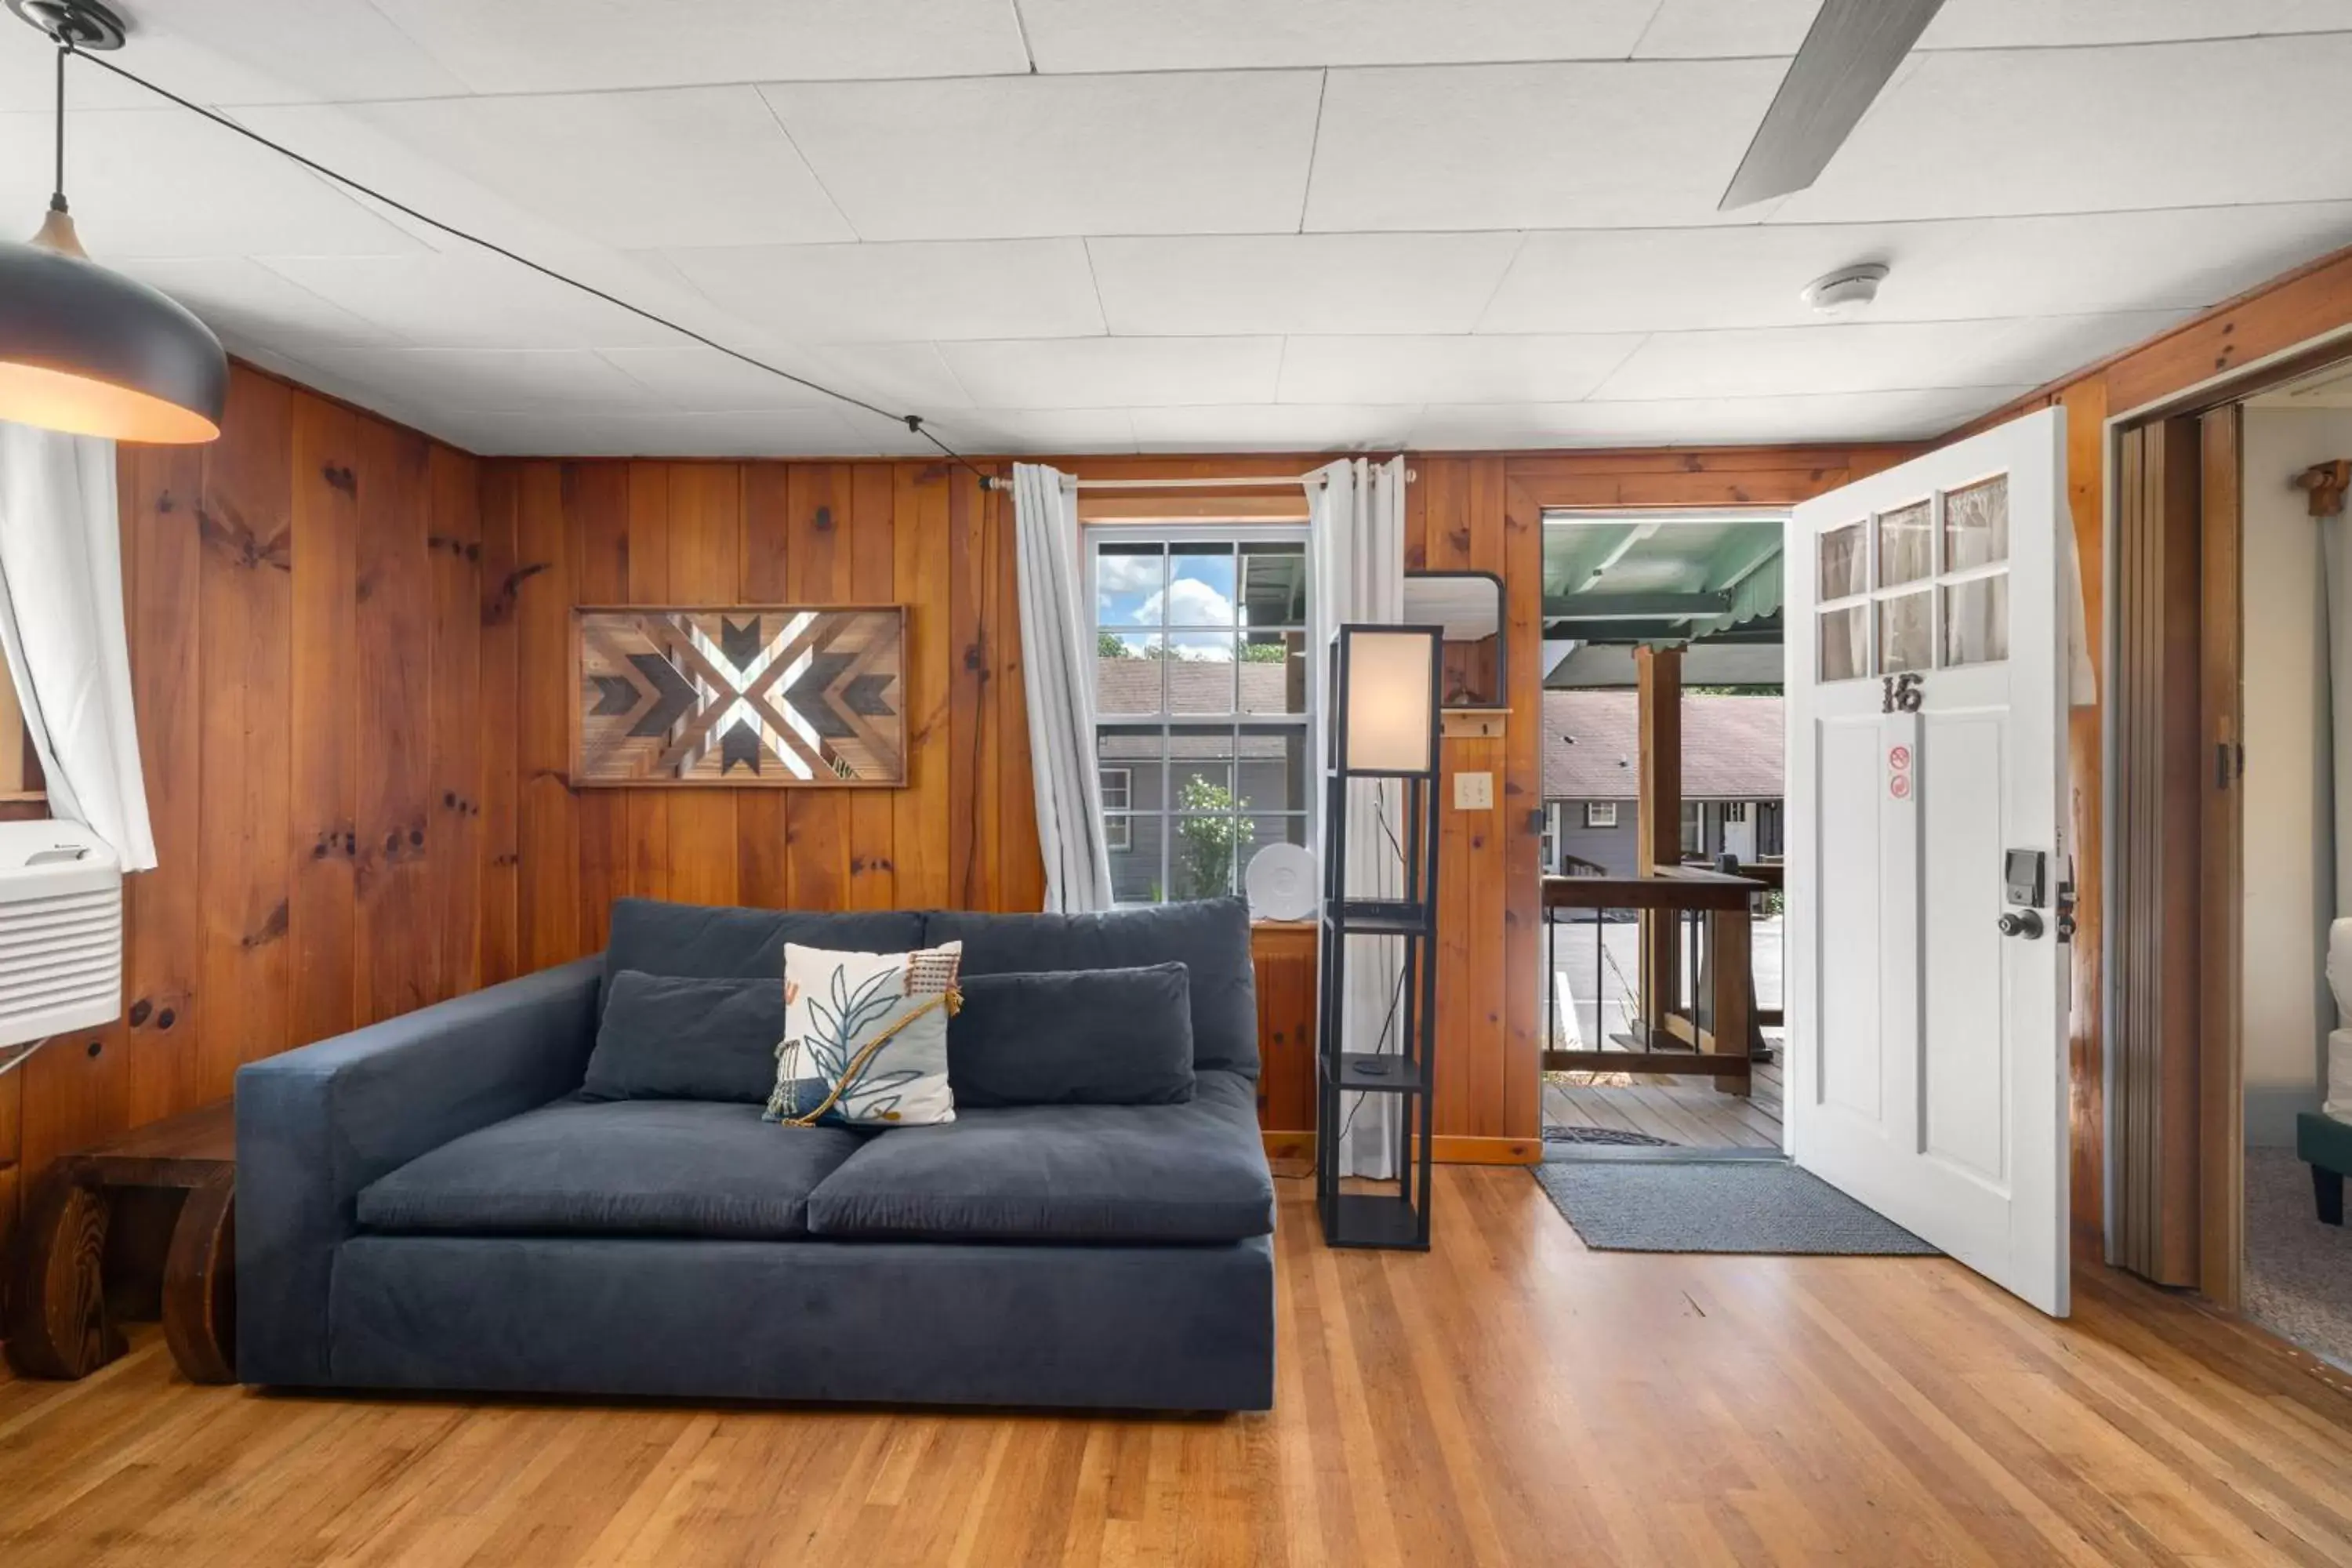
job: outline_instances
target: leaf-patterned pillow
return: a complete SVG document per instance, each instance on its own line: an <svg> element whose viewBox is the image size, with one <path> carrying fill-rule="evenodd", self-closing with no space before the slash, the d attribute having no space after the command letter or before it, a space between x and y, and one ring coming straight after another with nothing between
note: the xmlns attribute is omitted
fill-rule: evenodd
<svg viewBox="0 0 2352 1568"><path fill-rule="evenodd" d="M777 1047L778 1077L764 1114L768 1121L880 1128L942 1123L954 1121L947 1058L948 1019L959 1003L960 942L900 954L836 952L786 944L784 951L785 1036Z"/></svg>

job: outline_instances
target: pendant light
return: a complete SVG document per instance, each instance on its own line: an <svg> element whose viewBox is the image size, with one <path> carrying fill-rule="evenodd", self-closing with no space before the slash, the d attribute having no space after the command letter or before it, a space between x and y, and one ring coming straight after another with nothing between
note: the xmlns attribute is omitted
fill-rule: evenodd
<svg viewBox="0 0 2352 1568"><path fill-rule="evenodd" d="M218 436L228 382L226 356L216 337L192 313L162 292L90 260L78 240L64 193L65 73L67 57L80 48L119 48L126 33L121 18L95 0L7 0L9 8L57 41L56 190L40 230L27 244L0 243L0 419L60 431L138 442L184 444L210 441Z"/></svg>

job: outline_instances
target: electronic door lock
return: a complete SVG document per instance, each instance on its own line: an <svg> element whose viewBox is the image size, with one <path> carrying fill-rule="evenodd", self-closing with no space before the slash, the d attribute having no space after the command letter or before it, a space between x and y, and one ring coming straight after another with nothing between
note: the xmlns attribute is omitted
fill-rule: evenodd
<svg viewBox="0 0 2352 1568"><path fill-rule="evenodd" d="M2037 910L2045 904L2046 854L2041 850L2011 848L2004 852L2004 890L2007 903Z"/></svg>

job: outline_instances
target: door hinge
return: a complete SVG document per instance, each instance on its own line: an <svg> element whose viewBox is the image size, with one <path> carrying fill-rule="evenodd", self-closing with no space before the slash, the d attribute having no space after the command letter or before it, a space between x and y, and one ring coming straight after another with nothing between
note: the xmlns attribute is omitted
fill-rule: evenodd
<svg viewBox="0 0 2352 1568"><path fill-rule="evenodd" d="M2235 779L2242 779L2244 773L2244 746L2240 742L2223 741L2216 743L2216 790L2228 790Z"/></svg>

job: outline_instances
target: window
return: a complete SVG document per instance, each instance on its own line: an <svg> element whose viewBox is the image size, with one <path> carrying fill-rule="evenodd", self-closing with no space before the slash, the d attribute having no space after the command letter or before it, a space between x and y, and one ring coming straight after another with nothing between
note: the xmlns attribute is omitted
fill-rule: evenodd
<svg viewBox="0 0 2352 1568"><path fill-rule="evenodd" d="M1680 832L1680 850L1685 857L1699 857L1706 853L1703 803L1685 799L1681 804Z"/></svg>
<svg viewBox="0 0 2352 1568"><path fill-rule="evenodd" d="M1748 802L1726 802L1721 807L1722 821L1726 824L1747 823L1749 813Z"/></svg>
<svg viewBox="0 0 2352 1568"><path fill-rule="evenodd" d="M1267 844L1308 842L1312 795L1305 529L1263 526L1163 530L1107 524L1087 531L1089 585L1097 638L1097 758L1103 772L1115 892L1121 902L1153 902L1234 893L1252 854Z"/></svg>
<svg viewBox="0 0 2352 1568"><path fill-rule="evenodd" d="M1587 828L1615 828L1618 821L1618 804L1614 801L1586 801L1584 808L1584 824Z"/></svg>
<svg viewBox="0 0 2352 1568"><path fill-rule="evenodd" d="M1130 769L1120 767L1104 767L1099 770L1101 801L1106 821L1106 834L1109 850L1116 855L1129 850L1132 846L1131 807L1132 802L1132 773Z"/></svg>

